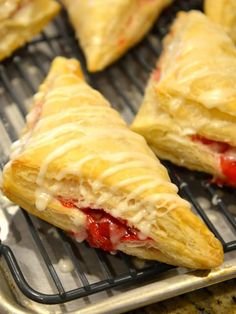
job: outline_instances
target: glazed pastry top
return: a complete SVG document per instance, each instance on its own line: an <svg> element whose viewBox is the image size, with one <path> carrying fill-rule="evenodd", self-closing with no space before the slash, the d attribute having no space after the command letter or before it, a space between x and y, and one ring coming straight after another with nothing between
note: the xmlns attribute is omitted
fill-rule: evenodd
<svg viewBox="0 0 236 314"><path fill-rule="evenodd" d="M221 28L206 18L201 12L195 11L191 11L191 13L186 13L182 12L178 14L178 18L174 24L173 28L174 34L173 41L171 33L166 38L164 54L166 56L160 60L161 66L161 76L159 86L164 89L173 93L202 105L208 109L215 109L221 112L236 117L236 91L235 87L236 75L236 50L234 44Z"/></svg>
<svg viewBox="0 0 236 314"><path fill-rule="evenodd" d="M54 61L47 77L35 96L33 106L27 118L26 127L20 140L14 144L11 160L4 169L3 175L4 179L3 190L9 198L33 214L65 230L82 237L81 232L90 230L92 218L100 216L112 222L111 226L122 224L122 232L128 230L134 231L138 234L135 239L116 244L115 247L129 254L141 257L194 268L211 268L217 266L222 262L223 254L221 244L195 214L190 210L190 204L177 194L178 188L171 183L166 169L162 166L146 143L143 137L131 131L119 115L109 104L100 93L86 84L77 61L58 57ZM109 232L111 242L116 242L117 231ZM105 249L111 250L110 246Z"/></svg>
<svg viewBox="0 0 236 314"><path fill-rule="evenodd" d="M53 176L58 182L65 179L69 180L70 176L79 179L90 180L91 188L97 190L103 183L111 187L111 194L102 195L100 201L104 202L106 198L111 197L113 191L122 191L129 194L124 201L117 203L113 216L122 216L127 210L127 203L138 197L142 201L139 205L135 203L132 210L138 211L133 220L137 222L142 220L145 215L151 223L154 216L162 215L162 207L168 206L166 210L171 210L178 207L184 207L189 208L189 204L177 195L177 187L170 182L167 172L147 146L143 137L129 130L119 115L97 91L91 89L84 81L77 62L72 60L65 65L62 59L58 58L52 67L51 73L36 95L34 106L27 118L27 125L23 137L15 144L12 156L12 161L30 160L31 166L40 167L36 180L37 185L42 188L46 180ZM80 202L80 206L85 207L92 204L87 204L89 198L85 196L85 200ZM144 210L140 210L143 201L150 205ZM60 73L54 70L61 62ZM99 206L99 200L94 199L95 206ZM67 106L69 100L71 106Z"/></svg>

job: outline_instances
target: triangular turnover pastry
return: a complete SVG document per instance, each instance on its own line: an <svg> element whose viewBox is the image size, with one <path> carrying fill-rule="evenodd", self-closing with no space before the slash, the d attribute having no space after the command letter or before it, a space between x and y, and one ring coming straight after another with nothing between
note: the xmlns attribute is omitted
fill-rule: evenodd
<svg viewBox="0 0 236 314"><path fill-rule="evenodd" d="M211 21L203 14L197 11L192 11L188 13L179 13L169 33L164 40L164 49L155 69L149 81L141 108L132 125L133 130L143 135L159 157L188 168L207 172L218 178L218 182L225 183L236 187L236 50L234 44L221 27Z"/></svg>
<svg viewBox="0 0 236 314"><path fill-rule="evenodd" d="M236 44L236 1L234 0L205 0L204 3L204 10L207 16L213 21L223 26L226 31Z"/></svg>
<svg viewBox="0 0 236 314"><path fill-rule="evenodd" d="M47 23L59 12L60 6L56 1L52 0L36 0L32 1L26 0L12 0L8 1L4 0L0 0L0 60L5 58L12 54L13 51L22 46L28 41L35 35L42 30Z"/></svg>
<svg viewBox="0 0 236 314"><path fill-rule="evenodd" d="M173 1L171 0L115 0L61 0L67 9L71 21L75 29L76 35L85 54L89 71L98 71L103 69L117 59L131 47L141 40L153 24L155 20L162 10Z"/></svg>
<svg viewBox="0 0 236 314"><path fill-rule="evenodd" d="M119 115L99 93L86 84L77 61L57 57L53 63L50 72L35 97L33 106L27 118L26 128L20 140L14 145L10 162L6 166L3 173L3 189L7 197L33 214L67 231L81 241L86 239L91 246L110 251L119 250L140 257L193 268L211 268L220 265L223 257L221 244L207 228L199 218L192 213L189 203L178 196L176 186L171 183L166 170L160 163L147 145L143 137L131 131Z"/></svg>

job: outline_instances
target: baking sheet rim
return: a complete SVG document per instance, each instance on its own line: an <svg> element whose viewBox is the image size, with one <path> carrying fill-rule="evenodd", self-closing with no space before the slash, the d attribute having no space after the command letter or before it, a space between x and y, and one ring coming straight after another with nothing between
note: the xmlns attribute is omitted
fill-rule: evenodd
<svg viewBox="0 0 236 314"><path fill-rule="evenodd" d="M173 275L176 270L171 270L161 274L159 279L157 282L147 283L144 286L132 289L128 291L122 292L118 295L112 296L105 300L102 300L85 308L74 311L68 312L70 314L113 314L125 312L134 309L150 304L168 299L181 294L195 290L236 277L236 252L230 252L224 255L228 258L219 269L213 270L206 275L206 271L196 271ZM11 302L2 289L2 285L0 285L0 307L1 313L8 313L11 308L11 314L41 313L54 313L43 308L44 304L37 304L34 302L33 308L29 309L22 306L14 300ZM34 307L39 307L39 311L33 311ZM41 307L42 312L40 310Z"/></svg>

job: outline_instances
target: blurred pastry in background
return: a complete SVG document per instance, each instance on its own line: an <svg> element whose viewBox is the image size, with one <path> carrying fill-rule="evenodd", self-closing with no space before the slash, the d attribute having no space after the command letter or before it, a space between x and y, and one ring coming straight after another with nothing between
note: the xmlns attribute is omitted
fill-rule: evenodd
<svg viewBox="0 0 236 314"><path fill-rule="evenodd" d="M0 0L0 60L1 60L11 55L13 51L22 46L28 41L35 35L40 32L49 21L59 12L60 6L56 1L52 0L36 0L32 1L24 0Z"/></svg>
<svg viewBox="0 0 236 314"><path fill-rule="evenodd" d="M236 0L205 0L204 5L204 10L207 16L213 21L221 25L222 25L229 35L233 40L236 44Z"/></svg>
<svg viewBox="0 0 236 314"><path fill-rule="evenodd" d="M61 0L68 12L71 22L74 27L77 37L86 57L88 70L93 72L102 70L120 57L131 47L141 40L151 27L156 19L164 8L170 4L173 0L115 0Z"/></svg>
<svg viewBox="0 0 236 314"><path fill-rule="evenodd" d="M177 165L184 166L190 169L202 171L212 174L218 183L223 183L236 187L236 78L236 50L233 42L223 29L199 11L191 11L188 13L180 12L173 24L169 33L164 40L164 48L156 67L150 78L142 105L131 127L135 131L143 135L158 157L169 160Z"/></svg>

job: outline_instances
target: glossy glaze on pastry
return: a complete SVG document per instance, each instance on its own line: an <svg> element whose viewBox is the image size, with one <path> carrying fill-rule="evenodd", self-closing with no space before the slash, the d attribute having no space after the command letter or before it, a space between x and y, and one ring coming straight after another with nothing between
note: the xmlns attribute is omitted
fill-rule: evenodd
<svg viewBox="0 0 236 314"><path fill-rule="evenodd" d="M11 55L13 51L22 46L28 41L35 35L42 30L47 23L59 12L60 6L56 1L52 0L0 0L0 60L1 60Z"/></svg>
<svg viewBox="0 0 236 314"><path fill-rule="evenodd" d="M62 0L68 12L70 19L75 29L76 34L80 44L85 54L89 71L100 71L124 54L127 50L141 40L151 27L158 16L163 9L173 1L171 0L95 0Z"/></svg>
<svg viewBox="0 0 236 314"><path fill-rule="evenodd" d="M188 13L180 12L177 17L164 41L164 49L155 69L149 81L141 108L132 125L132 129L143 135L160 158L167 159L177 164L188 168L207 172L218 178L218 182L225 183L236 187L236 76L236 50L234 44L221 27L211 21L203 14L197 11L192 11Z"/></svg>
<svg viewBox="0 0 236 314"><path fill-rule="evenodd" d="M143 137L131 131L119 115L99 93L86 84L77 61L57 57L53 63L50 72L34 98L34 104L27 118L26 128L20 140L13 145L11 160L6 166L3 173L3 189L6 196L33 214L65 230L81 241L86 239L91 246L110 251L118 250L140 257L193 268L210 268L220 265L223 257L221 244L200 220L191 211L189 203L178 196L176 186L171 183L166 170L157 159L146 143Z"/></svg>
<svg viewBox="0 0 236 314"><path fill-rule="evenodd" d="M205 0L204 3L204 11L207 16L213 21L221 25L226 31L235 43L236 43L236 1L234 0Z"/></svg>

